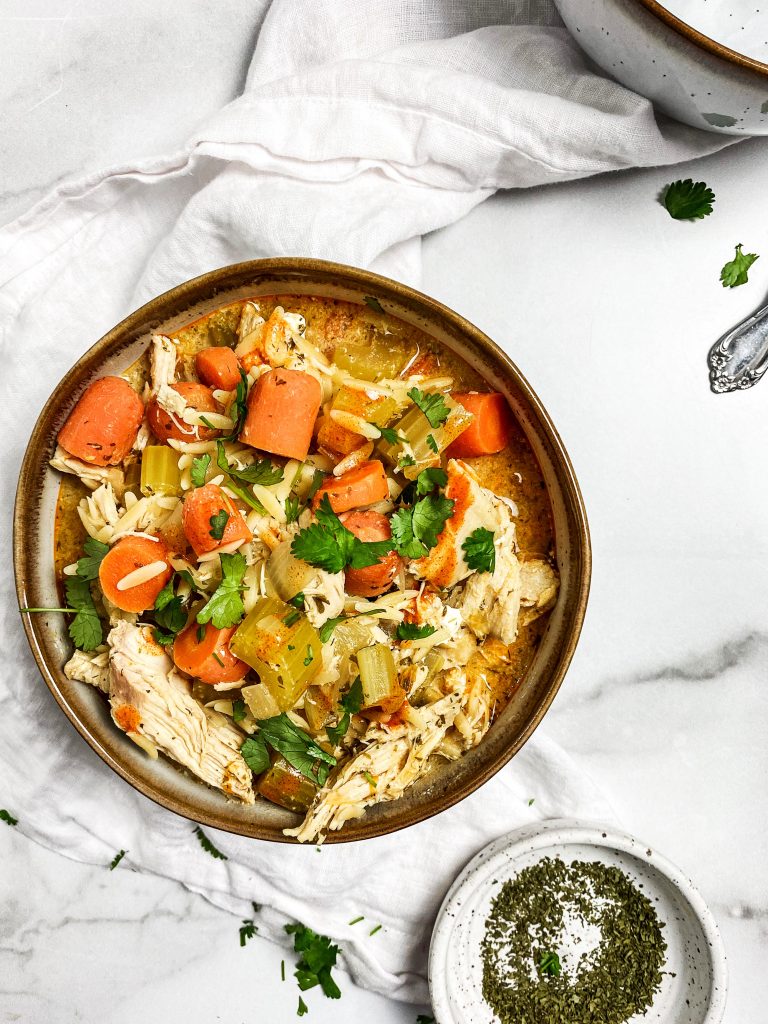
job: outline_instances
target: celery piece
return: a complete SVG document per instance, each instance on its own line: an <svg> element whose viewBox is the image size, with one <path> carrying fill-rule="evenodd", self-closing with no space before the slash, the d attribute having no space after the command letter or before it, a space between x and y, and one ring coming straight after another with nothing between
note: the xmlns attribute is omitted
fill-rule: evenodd
<svg viewBox="0 0 768 1024"><path fill-rule="evenodd" d="M304 696L304 710L311 733L315 735L321 732L329 716L331 702L321 686L310 686Z"/></svg>
<svg viewBox="0 0 768 1024"><path fill-rule="evenodd" d="M321 667L321 643L317 632L305 616L294 609L276 597L268 597L260 600L239 626L229 643L232 653L255 670L282 712L291 710Z"/></svg>
<svg viewBox="0 0 768 1024"><path fill-rule="evenodd" d="M406 347L406 343L395 339L373 335L373 337L362 337L355 339L345 338L336 347L333 360L337 366L358 378L369 381L395 377L416 351L412 348Z"/></svg>
<svg viewBox="0 0 768 1024"><path fill-rule="evenodd" d="M334 632L334 652L343 656L349 655L369 645L371 637L371 630L375 621L368 616L359 616L345 619L338 623Z"/></svg>
<svg viewBox="0 0 768 1024"><path fill-rule="evenodd" d="M358 651L357 658L363 694L362 709L378 708L386 712L392 712L401 706L405 697L404 691L399 682L392 652L387 644L375 644Z"/></svg>
<svg viewBox="0 0 768 1024"><path fill-rule="evenodd" d="M378 426L385 426L395 411L398 405L393 398L385 395L370 394L362 389L344 385L339 390L332 401L331 410L348 413L359 417Z"/></svg>
<svg viewBox="0 0 768 1024"><path fill-rule="evenodd" d="M267 771L260 778L256 787L258 793L267 800L294 812L303 813L309 808L318 790L314 783L291 765L284 757L278 756Z"/></svg>
<svg viewBox="0 0 768 1024"><path fill-rule="evenodd" d="M291 552L292 540L286 540L273 550L266 563L266 569L267 575L276 592L281 599L287 602L291 601L296 595L302 592L317 575L316 571L306 562L295 557Z"/></svg>
<svg viewBox="0 0 768 1024"><path fill-rule="evenodd" d="M140 487L143 495L148 496L156 494L175 496L181 495L180 476L178 465L178 453L169 446L147 446L142 453L141 468L141 482Z"/></svg>
<svg viewBox="0 0 768 1024"><path fill-rule="evenodd" d="M270 691L264 683L242 687L242 695L254 719L258 721L273 717L280 713L280 709Z"/></svg>
<svg viewBox="0 0 768 1024"><path fill-rule="evenodd" d="M414 480L424 468L440 465L440 455L470 424L473 418L472 414L448 395L443 395L444 400L450 411L448 418L442 426L433 428L421 410L415 405L407 411L393 427L398 436L405 438L408 444L405 448L401 442L392 443L383 439L379 441L377 446L383 458L392 465L397 466L406 454L413 453L414 463L404 467L403 472L407 479Z"/></svg>

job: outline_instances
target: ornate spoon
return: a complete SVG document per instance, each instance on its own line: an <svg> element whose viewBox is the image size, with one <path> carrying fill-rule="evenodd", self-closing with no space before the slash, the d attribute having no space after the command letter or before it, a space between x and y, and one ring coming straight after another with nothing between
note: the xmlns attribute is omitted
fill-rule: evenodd
<svg viewBox="0 0 768 1024"><path fill-rule="evenodd" d="M737 325L712 346L708 355L711 390L716 393L724 393L749 388L759 381L768 368L768 304Z"/></svg>

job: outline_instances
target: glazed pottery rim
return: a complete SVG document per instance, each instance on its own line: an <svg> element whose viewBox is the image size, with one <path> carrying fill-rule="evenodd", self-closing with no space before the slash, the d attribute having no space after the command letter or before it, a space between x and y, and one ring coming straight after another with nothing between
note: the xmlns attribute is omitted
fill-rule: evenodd
<svg viewBox="0 0 768 1024"><path fill-rule="evenodd" d="M761 75L768 77L768 64L733 49L717 41L694 27L673 13L656 0L636 0L652 15L692 43L712 54L724 60Z"/></svg>
<svg viewBox="0 0 768 1024"><path fill-rule="evenodd" d="M344 830L329 832L324 839L327 844L361 841L395 832L433 817L471 795L515 756L537 728L554 700L572 659L583 627L591 580L591 544L584 501L567 451L544 406L512 359L491 338L451 308L409 286L367 270L323 260L299 256L246 261L211 270L150 299L102 336L69 368L46 401L36 421L21 463L14 508L13 539L15 587L20 608L26 605L25 570L34 563L34 534L27 495L35 490L26 486L40 478L41 462L51 447L53 417L75 388L115 352L135 330L171 317L168 307L184 309L212 299L251 277L255 284L266 275L294 277L294 283L305 283L308 295L324 274L342 286L402 302L431 322L450 327L459 337L465 337L514 381L552 452L552 464L564 505L573 522L573 546L566 559L573 568L572 609L545 680L546 690L520 731L494 755L449 791L441 791L422 806L404 808L403 818L373 820L348 836ZM297 841L260 822L245 825L226 813L226 809L211 811L168 789L162 780L148 782L134 776L131 767L104 745L60 687L67 682L62 667L35 616L21 614L25 634L40 674L60 708L85 741L111 769L142 795L188 820L249 838L288 843Z"/></svg>
<svg viewBox="0 0 768 1024"><path fill-rule="evenodd" d="M441 904L435 919L428 956L428 977L430 993L437 1011L450 1011L445 985L444 963L437 964L438 958L445 956L459 912L454 915L451 910L459 895L470 887L474 875L501 856L509 856L513 862L526 852L535 853L537 860L554 852L554 856L560 856L559 846L588 845L598 851L603 849L627 856L647 865L668 881L683 897L707 944L707 951L711 972L710 998L701 1024L721 1024L726 1008L729 984L728 959L723 940L716 918L701 892L684 870L666 856L638 837L613 825L573 818L555 818L523 825L489 842L470 859L451 884ZM466 903L466 895L461 902Z"/></svg>

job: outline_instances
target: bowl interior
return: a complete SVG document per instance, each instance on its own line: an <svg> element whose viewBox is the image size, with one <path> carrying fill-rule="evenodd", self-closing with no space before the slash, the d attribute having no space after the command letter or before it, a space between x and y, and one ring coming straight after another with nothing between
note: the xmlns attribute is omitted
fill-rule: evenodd
<svg viewBox="0 0 768 1024"><path fill-rule="evenodd" d="M585 611L590 572L589 540L583 505L568 457L540 402L509 358L478 330L444 306L408 288L368 272L315 260L286 259L255 261L212 272L168 292L139 309L100 340L69 371L43 409L29 443L19 481L14 522L15 575L20 604L39 607L57 604L52 539L59 478L48 466L57 433L86 384L106 373L121 374L145 349L154 330L171 331L224 304L239 298L279 293L332 297L362 304L367 296L375 296L387 312L415 325L461 355L493 386L505 393L541 465L552 508L561 590L539 649L518 692L482 742L459 761L437 769L398 801L373 807L364 817L329 835L327 842L356 840L383 834L422 820L462 799L499 769L521 747L545 713L560 684L575 647ZM24 616L26 633L43 677L68 718L106 763L149 798L195 821L248 836L283 841L282 829L295 823L295 816L263 800L248 808L225 798L164 760L152 761L113 726L104 697L91 687L65 679L62 669L71 649L62 616Z"/></svg>

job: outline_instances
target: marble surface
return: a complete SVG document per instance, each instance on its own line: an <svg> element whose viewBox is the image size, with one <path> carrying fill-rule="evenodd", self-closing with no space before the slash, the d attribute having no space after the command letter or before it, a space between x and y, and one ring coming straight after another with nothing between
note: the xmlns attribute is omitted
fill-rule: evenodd
<svg viewBox="0 0 768 1024"><path fill-rule="evenodd" d="M767 997L768 887L763 869L767 856L768 624L764 598L768 551L765 528L768 383L734 396L713 396L708 389L704 356L715 337L766 299L768 253L752 267L750 285L731 291L719 286L718 271L740 240L748 252L765 249L767 141L756 139L677 170L635 172L494 197L457 224L425 240L423 289L467 315L510 351L547 406L572 456L589 510L594 549L593 589L585 630L569 675L542 729L569 750L604 786L624 826L656 846L690 874L714 909L729 953L731 980L727 1024L761 1020ZM240 949L235 919L164 879L77 864L31 843L0 822L0 1022L158 1022L183 1018L190 1024L294 1021L298 997L294 983L280 981L281 950L258 937ZM99 1L5 0L0 15L0 220L10 220L56 182L74 172L174 148L203 116L237 93L263 10L259 4L220 0L215 9L200 0L176 0L171 7L129 0L113 15ZM343 976L344 1002L335 1005L310 992L311 1019L414 1023L418 1010L359 991ZM662 184L680 175L706 179L717 193L716 214L698 225L673 223L656 201Z"/></svg>

